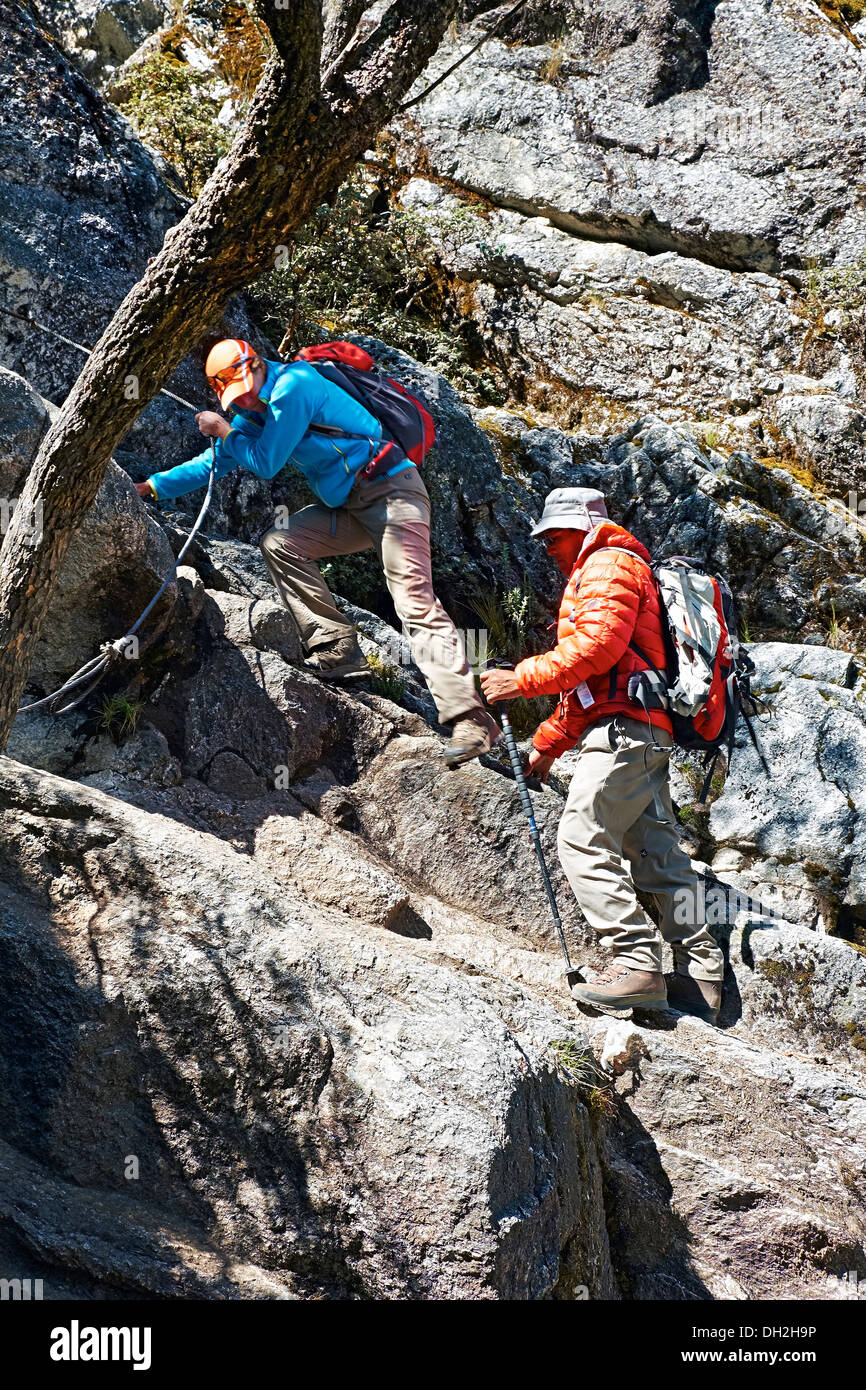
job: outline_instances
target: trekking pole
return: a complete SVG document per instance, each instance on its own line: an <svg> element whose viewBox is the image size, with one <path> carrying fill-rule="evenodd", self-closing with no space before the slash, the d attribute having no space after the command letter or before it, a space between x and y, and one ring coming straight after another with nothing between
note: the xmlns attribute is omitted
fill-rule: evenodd
<svg viewBox="0 0 866 1390"><path fill-rule="evenodd" d="M542 847L540 834L535 820L533 806L523 771L520 755L506 708L502 705L500 712L503 736L518 789L521 804L528 821L534 847L566 965L566 979L569 989L582 980L581 968L572 965L561 919Z"/></svg>

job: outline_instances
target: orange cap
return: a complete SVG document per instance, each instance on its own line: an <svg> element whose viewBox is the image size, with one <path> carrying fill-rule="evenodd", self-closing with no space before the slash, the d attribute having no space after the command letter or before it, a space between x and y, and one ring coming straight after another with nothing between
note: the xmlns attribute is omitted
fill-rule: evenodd
<svg viewBox="0 0 866 1390"><path fill-rule="evenodd" d="M248 341L233 339L226 339L219 342L211 349L204 367L209 384L219 397L222 408L226 409L237 397L254 389L253 371L250 364L258 355Z"/></svg>

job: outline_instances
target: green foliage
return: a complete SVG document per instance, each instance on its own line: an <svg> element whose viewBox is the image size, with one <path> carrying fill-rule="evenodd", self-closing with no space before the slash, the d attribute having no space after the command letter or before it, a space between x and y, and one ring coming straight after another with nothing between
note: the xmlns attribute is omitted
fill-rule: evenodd
<svg viewBox="0 0 866 1390"><path fill-rule="evenodd" d="M807 276L805 302L805 309L809 317L817 321L822 321L825 314L832 309L840 310L846 318L866 308L866 252L862 252L855 262L847 265L823 266L814 260L807 263Z"/></svg>
<svg viewBox="0 0 866 1390"><path fill-rule="evenodd" d="M265 326L276 338L283 337L283 351L294 351L310 341L346 333L369 334L403 350L449 379L461 393L484 404L501 404L506 398L490 368L473 369L463 316L457 315L438 267L438 259L425 219L414 210L390 207L385 191L372 183L361 168L341 188L332 205L321 205L290 247L280 249L274 268L253 285L251 295ZM437 236L463 238L477 234L483 220L467 208L436 217Z"/></svg>
<svg viewBox="0 0 866 1390"><path fill-rule="evenodd" d="M487 650L489 658L499 661L506 661L513 666L526 655L527 635L533 597L531 590L523 586L505 591L502 597L495 588L478 589L469 602L472 611L480 618L487 633Z"/></svg>
<svg viewBox="0 0 866 1390"><path fill-rule="evenodd" d="M197 196L216 164L229 147L230 135L216 121L221 103L208 95L204 86L189 66L164 50L152 55L125 75L117 104L142 139L154 147L180 172L190 193Z"/></svg>
<svg viewBox="0 0 866 1390"><path fill-rule="evenodd" d="M100 726L118 743L134 732L145 704L139 701L132 701L122 695L114 695L103 699Z"/></svg>
<svg viewBox="0 0 866 1390"><path fill-rule="evenodd" d="M399 704L404 694L405 684L396 667L385 662L375 654L370 654L367 659L373 673L370 679L370 686L375 694Z"/></svg>

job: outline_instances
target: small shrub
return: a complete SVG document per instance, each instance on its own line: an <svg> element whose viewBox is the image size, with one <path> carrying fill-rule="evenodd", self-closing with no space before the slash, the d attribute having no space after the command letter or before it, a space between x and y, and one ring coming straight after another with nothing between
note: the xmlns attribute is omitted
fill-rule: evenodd
<svg viewBox="0 0 866 1390"><path fill-rule="evenodd" d="M142 140L153 146L181 174L190 193L196 196L231 142L228 132L215 121L222 103L208 96L206 89L190 67L166 50L152 55L124 76L122 90L117 93L117 104Z"/></svg>
<svg viewBox="0 0 866 1390"><path fill-rule="evenodd" d="M583 1101L596 1114L610 1116L615 1113L612 1081L610 1076L601 1066L592 1052L572 1039L557 1039L550 1042L548 1046L558 1066L581 1094Z"/></svg>
<svg viewBox="0 0 866 1390"><path fill-rule="evenodd" d="M387 190L373 181L362 165L344 184L331 205L322 205L299 233L280 264L260 278L250 292L264 326L278 340L284 353L292 353L308 342L347 333L368 334L401 349L446 377L464 395L481 404L503 404L507 394L489 364L477 371L473 363L468 317L457 312L425 218L415 210L390 207ZM436 235L461 240L478 237L483 218L464 207L436 218Z"/></svg>

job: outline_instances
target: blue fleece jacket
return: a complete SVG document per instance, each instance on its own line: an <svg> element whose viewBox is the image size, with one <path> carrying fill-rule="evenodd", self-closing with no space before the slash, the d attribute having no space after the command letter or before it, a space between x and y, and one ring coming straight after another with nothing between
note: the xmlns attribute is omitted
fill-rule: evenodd
<svg viewBox="0 0 866 1390"><path fill-rule="evenodd" d="M304 360L283 364L266 361L267 377L259 398L268 405L265 413L234 409L231 420L232 429L223 440L216 440L216 476L220 478L238 466L262 478L272 478L289 462L301 471L317 497L329 507L339 507L347 498L361 469L373 458L381 439L381 424L346 392L322 376ZM172 499L207 485L212 455L209 446L204 453L167 471L153 475L150 480L160 501ZM330 437L309 432L310 424L323 424L366 436L359 440ZM415 466L403 456L387 475Z"/></svg>

